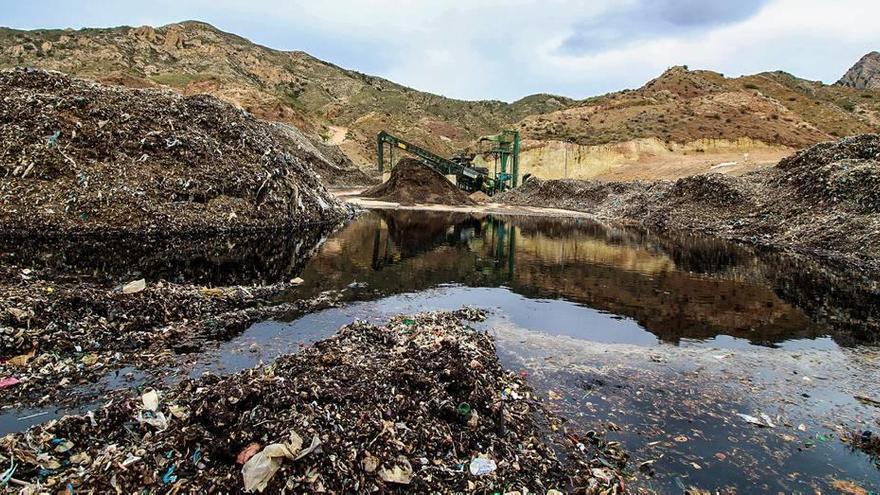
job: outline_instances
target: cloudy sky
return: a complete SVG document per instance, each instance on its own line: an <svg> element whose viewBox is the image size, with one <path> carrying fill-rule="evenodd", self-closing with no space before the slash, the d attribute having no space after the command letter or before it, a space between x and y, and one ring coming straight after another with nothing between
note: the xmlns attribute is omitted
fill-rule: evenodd
<svg viewBox="0 0 880 495"><path fill-rule="evenodd" d="M341 66L384 77L420 89L459 98L514 100L531 93L546 92L579 98L639 86L673 64L715 70L731 76L780 69L805 78L833 82L864 53L880 49L880 0L349 0L82 0L0 0L0 25L24 29L159 24L197 18L272 48L303 51Z"/></svg>

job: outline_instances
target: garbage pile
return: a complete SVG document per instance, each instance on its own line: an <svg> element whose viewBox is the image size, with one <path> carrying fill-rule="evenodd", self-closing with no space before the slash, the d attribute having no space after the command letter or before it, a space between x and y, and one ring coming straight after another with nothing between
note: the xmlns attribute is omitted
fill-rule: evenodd
<svg viewBox="0 0 880 495"><path fill-rule="evenodd" d="M244 111L206 95L184 96L159 89L132 89L102 85L53 72L19 68L0 71L0 197L0 224L4 230L78 232L89 230L191 232L290 227L342 218L345 210L326 190L312 167L325 161L306 140L298 140L279 127L260 120Z"/></svg>
<svg viewBox="0 0 880 495"><path fill-rule="evenodd" d="M92 383L116 369L129 365L149 370L176 361L179 354L201 351L206 343L227 340L246 328L248 323L285 314L303 313L336 305L342 293L303 294L293 302L278 300L279 295L300 283L294 278L328 233L327 228L305 228L287 242L276 236L276 243L264 242L280 252L267 253L267 261L256 259L260 252L246 249L247 242L231 236L213 236L212 241L150 240L128 236L108 245L116 251L109 253L79 236L72 247L42 239L44 250L22 243L24 254L12 255L0 241L0 380L13 380L2 388L3 406L26 406L73 401L69 391L82 383ZM191 258L177 259L167 255L164 265L152 258L174 251Z"/></svg>
<svg viewBox="0 0 880 495"><path fill-rule="evenodd" d="M243 492L296 493L454 493L623 493L622 467L604 459L625 459L626 455L598 455L601 450L620 450L616 444L603 442L593 431L579 436L549 415L521 377L500 367L491 338L466 326L465 321L484 318L479 310L463 309L456 312L394 317L385 327L356 322L343 328L336 335L296 354L281 357L272 364L225 377L207 375L169 390L146 389L140 396L115 396L103 407L80 417L69 417L0 439L0 462L8 467L7 482L28 492L100 492L239 493Z"/></svg>
<svg viewBox="0 0 880 495"><path fill-rule="evenodd" d="M670 194L681 199L698 202L716 207L731 207L750 201L746 187L740 179L719 173L686 177L676 180L673 185Z"/></svg>
<svg viewBox="0 0 880 495"><path fill-rule="evenodd" d="M413 158L401 158L393 168L389 179L385 182L362 192L361 196L378 200L398 203L406 205L421 204L470 205L477 203L442 175Z"/></svg>
<svg viewBox="0 0 880 495"><path fill-rule="evenodd" d="M845 138L835 142L822 143L799 152L780 161L778 168L780 172L773 182L781 187L790 187L797 191L798 195L813 201L820 207L835 207L849 209L862 214L880 214L880 135L862 135Z"/></svg>
<svg viewBox="0 0 880 495"><path fill-rule="evenodd" d="M311 163L325 186L338 188L368 186L377 184L379 180L369 176L354 164L348 156L337 146L331 145L323 142L320 137L305 134L294 126L284 123L275 123L273 124L290 137L297 145L295 151L298 155L302 154L301 158Z"/></svg>
<svg viewBox="0 0 880 495"><path fill-rule="evenodd" d="M739 177L712 174L683 178L675 181L635 182L610 182L531 179L517 189L501 194L496 200L516 205L551 206L589 212L599 218L641 225L658 231L699 233L806 256L842 270L858 281L873 285L880 277L880 135L861 135L813 146L781 161L778 166Z"/></svg>
<svg viewBox="0 0 880 495"><path fill-rule="evenodd" d="M880 470L880 436L874 431L867 429L858 431L850 431L846 439L852 447L864 453L870 457ZM877 420L877 426L880 427L880 420Z"/></svg>

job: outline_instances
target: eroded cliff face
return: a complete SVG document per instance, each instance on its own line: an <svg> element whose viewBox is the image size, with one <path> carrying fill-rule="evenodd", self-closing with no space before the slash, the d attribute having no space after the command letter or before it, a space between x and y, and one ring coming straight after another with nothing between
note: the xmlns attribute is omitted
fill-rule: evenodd
<svg viewBox="0 0 880 495"><path fill-rule="evenodd" d="M747 138L733 140L704 138L685 143L663 142L656 138L642 138L621 142L598 145L583 145L560 141L546 141L528 140L524 142L520 163L520 173L548 179L572 178L577 179L637 180L642 179L673 179L701 173L716 172L737 175L774 164L792 152L792 148L786 146L769 144ZM484 165L492 169L494 164L483 160Z"/></svg>

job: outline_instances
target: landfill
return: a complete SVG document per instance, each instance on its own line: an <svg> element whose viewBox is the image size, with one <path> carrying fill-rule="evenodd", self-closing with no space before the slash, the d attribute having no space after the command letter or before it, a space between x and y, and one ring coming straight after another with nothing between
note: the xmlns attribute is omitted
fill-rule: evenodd
<svg viewBox="0 0 880 495"><path fill-rule="evenodd" d="M328 161L311 142L287 128L261 121L245 111L206 95L183 96L169 91L108 86L42 70L17 68L0 71L0 224L5 232L133 232L192 233L268 228L278 229L337 220L346 215L346 210L325 188L314 167L326 167Z"/></svg>
<svg viewBox="0 0 880 495"><path fill-rule="evenodd" d="M392 169L389 179L385 182L361 192L361 196L368 198L407 205L422 204L472 205L477 203L442 175L413 158L402 158Z"/></svg>
<svg viewBox="0 0 880 495"><path fill-rule="evenodd" d="M331 225L300 229L294 236L233 237L219 236L208 239L178 239L123 236L117 239L84 237L62 240L35 237L28 241L0 238L0 379L5 380L3 406L60 405L77 399L70 390L128 365L148 371L178 360L181 354L198 352L209 342L224 341L245 329L250 323L283 314L300 314L336 305L342 293L335 291L304 296L293 301L276 301L278 296L298 284L294 277L332 229ZM266 260L254 259L254 245L266 251Z"/></svg>
<svg viewBox="0 0 880 495"><path fill-rule="evenodd" d="M508 204L534 206L551 206L588 212L600 219L636 224L658 232L702 234L807 257L847 271L869 285L880 278L880 135L867 134L816 145L784 159L776 166L739 177L716 174L701 175L670 181L599 182L595 181L532 179L516 189L504 193L497 199Z"/></svg>
<svg viewBox="0 0 880 495"><path fill-rule="evenodd" d="M626 488L624 470L627 457L616 442L607 442L598 433L573 430L548 411L520 375L501 368L490 336L471 328L468 322L485 318L483 311L463 308L457 311L395 316L383 327L356 321L340 329L337 335L267 365L224 377L209 374L169 389L153 388L138 394L114 392L103 407L82 416L70 416L0 439L0 460L7 468L6 481L24 493L50 492L275 493L430 493L471 492L494 493L623 493Z"/></svg>

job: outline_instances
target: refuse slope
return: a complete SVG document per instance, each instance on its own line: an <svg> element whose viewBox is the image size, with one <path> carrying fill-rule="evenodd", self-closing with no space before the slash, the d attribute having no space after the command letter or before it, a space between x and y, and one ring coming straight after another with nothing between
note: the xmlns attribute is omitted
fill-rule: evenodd
<svg viewBox="0 0 880 495"><path fill-rule="evenodd" d="M616 443L607 443L592 431L579 438L575 431L549 436L546 423L555 431L563 428L559 420L547 413L519 376L500 367L489 335L469 329L463 321L485 318L479 310L463 309L453 313L427 313L393 318L386 327L357 322L342 328L337 335L295 354L281 357L272 364L224 377L209 375L166 391L149 391L141 397L116 397L93 414L47 423L26 434L9 435L0 440L1 451L16 461L15 478L24 482L99 492L171 491L181 493L268 491L353 493L500 492L526 488L531 492L569 491L571 486L617 494L624 491L620 471L627 459ZM550 439L567 454L559 461Z"/></svg>
<svg viewBox="0 0 880 495"><path fill-rule="evenodd" d="M402 158L393 168L387 181L363 192L361 196L378 200L398 203L407 205L420 204L470 205L477 204L442 175L413 158Z"/></svg>
<svg viewBox="0 0 880 495"><path fill-rule="evenodd" d="M782 160L776 167L738 177L717 174L699 175L672 181L638 182L606 182L563 180L530 180L521 187L500 196L500 201L517 205L550 206L589 212L600 218L640 224L654 230L692 232L808 255L848 269L873 281L880 280L880 135L868 134L815 145Z"/></svg>
<svg viewBox="0 0 880 495"><path fill-rule="evenodd" d="M312 167L328 161L305 139L207 95L183 96L169 91L105 86L53 72L18 68L0 72L0 94L4 95L0 115L0 226L9 231L71 231L96 230L184 232L295 226L339 218L344 210L325 189Z"/></svg>

